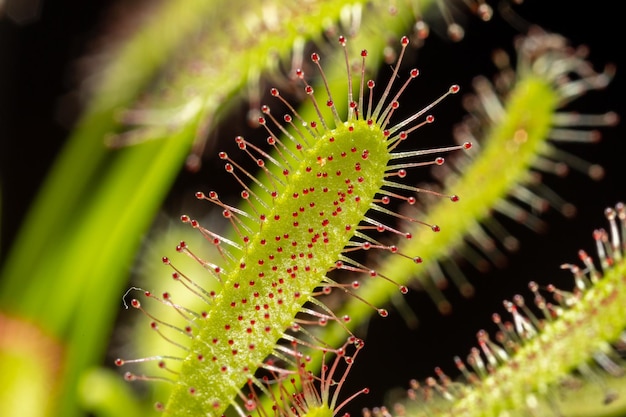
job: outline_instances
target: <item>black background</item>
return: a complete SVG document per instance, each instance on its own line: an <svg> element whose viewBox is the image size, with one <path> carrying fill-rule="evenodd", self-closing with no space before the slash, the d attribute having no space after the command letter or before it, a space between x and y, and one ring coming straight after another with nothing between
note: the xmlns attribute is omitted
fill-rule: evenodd
<svg viewBox="0 0 626 417"><path fill-rule="evenodd" d="M413 378L422 379L432 374L436 365L454 375L453 355L465 356L474 342L477 329L495 330L489 319L493 311L503 313L502 300L518 292L527 295L526 284L529 280L567 285L568 274L558 269L561 262L575 262L579 247L593 253L592 230L605 224L602 214L604 208L626 198L624 190L624 123L604 130L602 143L594 145L570 145L567 149L585 159L603 165L607 176L599 183L573 172L567 179L546 177L546 183L579 209L576 218L568 219L553 211L543 215L551 227L539 237L518 224L506 223L522 243L521 250L509 256L506 267L481 274L467 267L464 271L478 291L472 299L463 299L453 287L446 293L453 305L452 315L441 317L425 294L411 293L406 297L421 320L418 329L409 331L393 309L388 319L374 318L370 324L366 347L349 378L346 395L367 384L373 392L353 402L350 411L357 415L361 407L381 405L386 388ZM44 1L40 18L23 26L4 18L0 23L0 170L2 182L2 257L10 245L23 217L57 153L61 148L80 110L79 103L71 98L78 80L76 71L78 60L91 50L105 27L112 1ZM604 63L613 62L619 67L616 78L605 92L591 94L575 103L577 109L594 113L613 110L624 118L626 107L624 75L624 29L618 3L607 0L587 2L529 0L514 9L525 19L568 37L574 45L587 44L591 51L590 59L599 70ZM409 60L421 69L425 97L432 97L452 83L459 83L464 90L469 90L472 76L494 74L489 55L494 48L510 49L515 30L497 15L489 23L480 22L474 17L467 17L464 25L468 36L459 45L435 34ZM180 214L180 200L208 182L207 178L221 170L221 164L216 164L213 154L206 154L205 169L196 174L182 172L164 208L175 216ZM438 115L437 126L447 143L451 125L459 121L462 111ZM230 140L237 132L225 124L218 131ZM233 114L229 121L243 118L244 110Z"/></svg>

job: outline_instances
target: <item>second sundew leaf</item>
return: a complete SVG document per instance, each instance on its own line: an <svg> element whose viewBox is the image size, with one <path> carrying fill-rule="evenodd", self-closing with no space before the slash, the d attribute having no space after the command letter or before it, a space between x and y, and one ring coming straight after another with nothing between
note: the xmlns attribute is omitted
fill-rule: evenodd
<svg viewBox="0 0 626 417"><path fill-rule="evenodd" d="M624 255L624 233L626 229L626 208L622 202L604 210L610 227L593 230L593 236L597 253L596 260L581 249L577 257L581 265L566 263L560 267L573 273L573 288L563 289L550 285L543 287L532 281L528 284L533 296L527 301L519 294L504 302L509 318L494 314L492 319L500 331L493 341L486 330L477 332L478 347L471 349L465 360L455 356L455 364L462 376L455 382L437 367L437 378L429 378L424 385L412 380L409 401L403 402L404 416L453 416L482 417L534 415L539 416L548 415L571 416L578 415L611 416L623 415L626 408L623 360L621 356L625 337L626 320L624 283L626 279L626 265Z"/></svg>
<svg viewBox="0 0 626 417"><path fill-rule="evenodd" d="M319 343L304 327L310 323L344 322L314 297L336 288L349 289L353 284L346 286L334 282L325 275L329 270L342 269L375 275L372 271L347 257L347 253L356 248L365 249L379 244L366 234L371 228L388 227L367 216L369 209L384 210L380 205L383 184L396 184L395 178L403 176L397 166L388 162L470 148L470 144L410 152L395 152L395 147L413 131L429 121L416 122L426 110L418 112L412 117L395 125L388 124L399 99L390 94L409 38L402 37L400 59L380 101L372 104L374 82L361 78L358 96L349 89L346 118L340 116L329 90L326 105L330 110L331 117L324 117L319 110L317 120L296 128L296 120L304 122L296 112L283 118L285 123L295 129L296 134L285 137L295 145L288 148L274 133L275 129L285 131L266 105L262 110L265 115L259 121L269 132L268 144L276 147L278 156L273 157L242 137L236 137L237 145L254 160L268 180L264 185L224 152L220 153L226 168L243 187L242 196L249 205L236 208L221 201L215 191L196 193L199 199L209 201L221 208L238 236L232 241L203 227L195 220L183 215L182 220L198 230L216 246L223 259L215 263L202 260L183 241L177 249L201 262L221 285L219 292L204 291L192 277L188 277L167 258L163 261L174 269L174 276L204 302L204 311L191 310L179 305L169 293L159 297L147 292L146 297L161 301L188 320L181 329L155 317L136 298L130 303L151 317L152 328L158 332L172 330L189 338L189 345L171 342L183 350L182 362L168 404L158 406L173 416L221 415L229 407L253 409L260 403L253 398L245 398L241 388L250 382L268 393L254 372L260 367L282 376L293 372L275 363L264 362L272 355L290 365L298 364L299 353L276 344L282 339L311 348L318 348L343 354L348 333L344 333L344 348ZM308 414L332 414L335 400L327 399L321 404L307 406ZM430 108L458 90L458 86L452 86L425 109ZM312 86L305 83L305 91L317 105L319 97ZM346 56L348 79L352 79L345 37L340 37ZM325 80L318 53L313 53L311 58ZM173 357L156 356L166 370ZM127 380L151 379L134 373L126 373ZM252 188L241 179L250 176L258 187ZM419 73L411 70L402 90ZM361 74L365 74L366 52L362 51ZM119 359L116 363L120 365L137 361ZM278 90L272 88L272 95L281 99ZM279 168L273 172L265 166L271 164ZM378 309L379 314L386 315L386 310ZM351 339L359 347L363 342Z"/></svg>

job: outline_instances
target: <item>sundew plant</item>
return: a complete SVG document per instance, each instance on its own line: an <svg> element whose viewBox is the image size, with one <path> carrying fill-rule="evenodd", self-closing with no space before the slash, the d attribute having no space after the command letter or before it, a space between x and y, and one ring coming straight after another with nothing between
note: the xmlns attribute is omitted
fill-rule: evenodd
<svg viewBox="0 0 626 417"><path fill-rule="evenodd" d="M38 416L371 415L508 415L625 415L624 364L624 240L626 236L620 119L623 115L619 13L607 2L576 8L569 3L454 1L235 3L187 2L75 5L79 26L55 5L21 6L9 1L2 8L5 58L2 171L2 227L0 296L0 415Z"/></svg>

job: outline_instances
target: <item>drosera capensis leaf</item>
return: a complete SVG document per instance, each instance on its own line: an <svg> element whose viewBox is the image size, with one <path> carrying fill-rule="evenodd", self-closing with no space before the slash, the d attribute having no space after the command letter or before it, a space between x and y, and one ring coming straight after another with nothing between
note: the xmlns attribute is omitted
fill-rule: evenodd
<svg viewBox="0 0 626 417"><path fill-rule="evenodd" d="M412 13L408 13L402 12L406 5L401 4L397 11L397 16L387 13L385 8L380 15L373 13L372 9L368 7L368 12L363 14L363 21L358 29L356 33L356 42L367 45L374 44L372 51L374 56L381 54L383 47L387 42L384 40L396 34L401 28L410 26L412 22ZM417 39L422 42L427 35L426 24L419 15L414 18L420 21L420 27L426 32L416 33L412 39ZM476 10L483 10L482 18L487 19L490 14L486 9L479 7ZM150 119L150 113L153 116L159 115L159 110L153 113L147 112L142 114ZM155 129L168 130L173 126L166 127L161 124ZM428 7L428 2L423 2L421 6L422 11ZM368 65L370 71L379 64L377 60L374 66ZM138 344L145 344L142 338L138 338ZM449 21L448 24L453 26L457 25L453 21ZM342 111L341 107L344 103L338 103L337 107ZM138 115L131 110L127 115ZM346 13L342 13L342 19L346 19ZM151 134L148 130L140 134ZM345 88L345 81L341 87ZM146 124L145 128L150 129ZM376 18L371 17L376 14ZM326 61L326 66L330 63ZM337 87L333 85L333 90ZM135 131L131 135L139 132ZM223 84L219 83L221 88Z"/></svg>
<svg viewBox="0 0 626 417"><path fill-rule="evenodd" d="M163 257L163 262L173 269L174 277L203 302L203 310L195 311L178 304L176 296L168 293L158 296L146 291L148 301L158 301L186 319L184 327L177 327L156 317L135 298L129 303L148 316L153 329L180 349L175 357L159 355L137 360L117 359L116 364L120 366L136 362L156 361L162 369L171 370L172 394L167 404L157 406L172 415L189 416L201 414L220 415L232 405L241 415L257 407L257 401L244 395L242 388L250 382L259 389L265 385L255 374L258 368L282 374L290 374L284 367L294 363L292 351L277 343L282 340L295 343L311 349L340 353L340 349L311 336L308 325L335 323L344 330L344 340L362 344L344 329L350 318L337 316L316 297L337 290L353 295L384 317L388 312L363 300L354 292L359 283L340 284L327 277L327 271L342 269L381 279L401 293L407 291L405 287L350 258L350 252L381 246L369 233L373 230L402 233L367 215L370 210L387 212L382 206L387 198L400 198L405 167L437 164L441 154L471 148L471 143L437 148L398 152L395 147L421 127L433 121L428 112L449 95L457 93L460 87L453 85L430 104L406 119L395 123L393 115L404 89L420 72L413 70L405 78L397 73L409 39L403 36L397 65L379 100L373 102L375 83L365 79L366 50L360 51L360 83L352 86L351 66L345 38L341 35L338 40L344 51L349 87L347 96L337 97L328 89L318 52L310 57L320 73L327 91L318 92L304 80L304 73L297 71L304 83L304 90L318 109L316 120L305 122L294 109L279 122L268 106L263 106L259 123L268 130L268 143L277 149L278 157L273 157L243 137L236 137L237 146L256 163L268 181L265 185L240 166L225 152L220 153L226 169L243 188L241 193L246 204L238 208L221 201L216 191L196 192L196 198L216 204L234 231L234 237L229 239L204 227L197 221L184 214L180 219L199 231L220 255L217 260L204 260L183 241L176 249L196 259L221 286L218 291L206 291L191 277L175 266L175 261ZM127 372L127 380L149 380L162 378ZM397 214L406 220L420 223L433 234L439 227ZM188 338L186 345L176 342L166 334L171 332ZM335 100L345 100L346 115L340 115ZM416 258L388 246L389 251L419 262ZM282 131L292 144L289 148L276 134ZM382 187L395 185L401 190L392 194ZM275 87L270 94L286 104ZM266 361L273 356L282 361L282 365ZM329 108L331 117L322 115L321 107ZM294 129L296 134L288 134L282 123ZM250 179L258 188L252 189L243 179ZM448 205L459 199L455 196L447 196ZM395 86L397 78L404 78L402 87Z"/></svg>
<svg viewBox="0 0 626 417"><path fill-rule="evenodd" d="M458 139L478 144L471 151L449 159L444 167L454 168L445 172L444 191L453 190L462 198L452 207L442 200L427 202L423 219L427 224L446 219L445 225L436 236L419 227L408 231L414 238L397 243L399 250L419 255L423 261L419 266L401 259L380 257L378 270L401 284L426 290L442 312L448 312L451 307L441 289L447 286L447 278L440 264L461 254L474 263L477 253L464 253L465 241L473 241L483 253L478 255L479 262L489 259L497 248L493 241L500 239L506 244L515 246L515 239L506 233L490 213L497 212L539 230L542 221L534 214L537 207L553 206L567 214L572 207L541 186L534 190L537 173L554 173L554 166L583 170L593 177L601 177L601 168L558 150L558 143L569 140L593 143L599 138L599 132L594 128L616 124L617 117L613 112L597 115L582 115L560 111L562 107L587 91L604 88L611 79L614 69L610 64L600 74L593 71L587 61L560 36L535 28L518 40L517 72L503 67L497 88L483 77L476 78L477 91L471 107L472 120L455 131ZM371 279L362 286L358 294L377 306L403 302L393 288ZM337 311L337 315L348 315L353 319L347 326L356 326L370 316L370 311L357 301L347 300ZM474 290L461 274L449 274L462 294L470 296ZM322 329L319 336L335 344L342 338L335 328ZM595 130L583 130L591 125Z"/></svg>
<svg viewBox="0 0 626 417"><path fill-rule="evenodd" d="M626 276L626 208L622 202L604 211L609 224L608 229L596 229L593 233L597 253L595 259L580 249L576 263L565 263L560 267L573 273L573 285L567 289L557 288L553 285L541 286L531 281L528 286L532 294L532 303L519 294L503 303L510 316L508 320L495 313L493 319L499 330L493 339L484 329L477 332L478 346L472 349L465 360L458 357L453 358L462 381L454 381L437 367L437 375L421 383L415 380L410 383L409 400L397 406L396 410L404 409L402 416L478 416L482 417L508 415L575 415L581 386L585 387L584 401L594 410L594 415L622 415L626 409L626 401L623 377L626 372L621 356L626 338L625 288Z"/></svg>

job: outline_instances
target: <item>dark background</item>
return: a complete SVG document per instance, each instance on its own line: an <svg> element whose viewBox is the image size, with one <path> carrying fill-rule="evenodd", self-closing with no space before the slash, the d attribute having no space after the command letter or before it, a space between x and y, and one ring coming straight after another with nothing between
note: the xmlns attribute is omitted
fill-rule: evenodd
<svg viewBox="0 0 626 417"><path fill-rule="evenodd" d="M432 375L435 365L454 375L453 355L465 356L475 340L476 331L482 328L493 331L495 327L489 320L493 311L503 313L502 300L511 298L516 293L529 294L525 286L529 280L569 286L569 275L558 268L562 262L576 262L576 251L581 248L593 252L592 229L606 225L602 213L604 208L626 198L624 190L624 123L616 127L603 129L603 142L593 145L568 145L564 149L606 168L606 177L597 183L573 171L567 179L546 177L545 182L566 200L575 204L579 212L574 219L567 219L552 210L542 217L551 225L540 237L520 225L502 220L522 243L521 250L509 256L507 266L481 274L469 267L463 270L477 289L473 299L463 299L453 287L445 293L453 304L453 314L441 316L425 294L411 293L406 297L420 319L420 326L410 332L393 309L388 319L374 318L370 325L366 346L350 377L345 396L367 384L373 393L354 402L351 411L357 415L361 407L379 405L389 384ZM0 177L2 181L1 261L17 231L21 221L57 153L61 148L80 110L80 105L73 94L80 78L76 70L80 59L93 48L105 28L112 1L44 1L38 19L19 25L5 17L0 22ZM582 112L598 113L612 110L626 117L624 27L617 3L608 0L585 2L528 0L514 9L525 19L568 37L573 45L588 44L596 70L609 61L618 65L616 78L606 91L591 94L571 105ZM484 23L473 17L465 17L466 37L462 44L456 44L434 33L424 46L409 57L423 73L421 88L425 97L433 97L452 83L458 83L466 92L474 75L494 75L489 55L494 48L510 48L516 31L498 16L490 22ZM196 174L183 172L164 207L175 216L180 214L179 200L206 184L217 165L213 153L206 156L205 169ZM463 113L459 111L438 115L437 125L444 142L449 142L450 126L459 121ZM218 131L229 139L238 133L223 125ZM243 111L233 117L242 117Z"/></svg>

